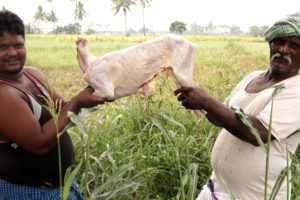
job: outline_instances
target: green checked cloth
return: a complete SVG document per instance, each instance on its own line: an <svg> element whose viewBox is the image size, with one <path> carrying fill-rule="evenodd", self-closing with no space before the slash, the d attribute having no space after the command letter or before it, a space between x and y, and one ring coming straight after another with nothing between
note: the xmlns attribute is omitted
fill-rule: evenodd
<svg viewBox="0 0 300 200"><path fill-rule="evenodd" d="M273 26L266 30L266 31L264 34L265 40L269 42L276 38L281 37L289 36L293 36L300 37L300 16L295 16L292 15L288 16L284 19L280 20L273 25Z"/></svg>

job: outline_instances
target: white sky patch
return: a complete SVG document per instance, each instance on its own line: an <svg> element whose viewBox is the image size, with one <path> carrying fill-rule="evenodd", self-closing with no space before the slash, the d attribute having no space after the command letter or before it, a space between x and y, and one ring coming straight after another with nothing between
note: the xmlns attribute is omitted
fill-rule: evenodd
<svg viewBox="0 0 300 200"><path fill-rule="evenodd" d="M271 26L276 21L284 17L289 14L300 12L300 0L294 0L282 1L276 0L269 1L259 0L170 0L152 0L145 10L145 24L149 29L157 31L168 31L170 23L176 20L186 23L188 29L191 24L196 23L201 26L205 26L211 21L216 25L240 26L243 31L247 31L250 26L256 25L260 26L265 25ZM120 31L124 31L124 16L121 10L116 16L112 10L112 5L111 0L83 0L84 6L88 14L81 24L86 27L92 25L101 29ZM23 19L26 24L33 22L33 17L39 5L43 6L44 10L50 11L51 8L50 3L45 0L1 0L0 5L16 13ZM54 11L58 18L58 25L66 25L75 22L74 15L75 2L70 0L53 0ZM127 16L127 23L128 27L137 30L142 28L142 15L141 6L131 6L131 10Z"/></svg>

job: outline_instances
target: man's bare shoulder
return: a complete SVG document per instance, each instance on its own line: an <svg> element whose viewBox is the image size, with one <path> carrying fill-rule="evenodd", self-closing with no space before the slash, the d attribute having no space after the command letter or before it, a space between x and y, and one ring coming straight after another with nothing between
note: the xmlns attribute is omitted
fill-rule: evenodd
<svg viewBox="0 0 300 200"><path fill-rule="evenodd" d="M26 100L26 95L18 89L15 88L10 85L4 83L0 83L0 96L5 97L0 101L0 105L2 103L11 103L19 100L20 99Z"/></svg>
<svg viewBox="0 0 300 200"><path fill-rule="evenodd" d="M29 103L27 98L25 94L20 91L15 89L8 85L0 84L0 96L6 97L0 101L0 141L4 142L7 141L13 141L21 146L28 142L29 136L26 138L21 135L29 135L32 125L37 127L38 125L30 107Z"/></svg>
<svg viewBox="0 0 300 200"><path fill-rule="evenodd" d="M37 68L35 67L30 66L26 66L24 69L29 72L37 78L44 83L48 82L47 81L45 76L43 72Z"/></svg>

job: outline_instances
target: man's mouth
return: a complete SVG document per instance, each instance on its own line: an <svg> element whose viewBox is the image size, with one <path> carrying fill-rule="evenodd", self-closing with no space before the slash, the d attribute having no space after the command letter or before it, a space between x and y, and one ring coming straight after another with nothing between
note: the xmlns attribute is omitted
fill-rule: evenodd
<svg viewBox="0 0 300 200"><path fill-rule="evenodd" d="M4 63L10 65L18 64L20 60L19 58L12 58L8 59L6 59L5 58Z"/></svg>
<svg viewBox="0 0 300 200"><path fill-rule="evenodd" d="M274 62L275 61L282 63L286 63L285 64L290 62L282 57L276 57L278 58L274 58Z"/></svg>
<svg viewBox="0 0 300 200"><path fill-rule="evenodd" d="M271 58L272 61L274 61L285 64L291 64L292 62L291 58L289 56L283 55L279 53L274 54Z"/></svg>

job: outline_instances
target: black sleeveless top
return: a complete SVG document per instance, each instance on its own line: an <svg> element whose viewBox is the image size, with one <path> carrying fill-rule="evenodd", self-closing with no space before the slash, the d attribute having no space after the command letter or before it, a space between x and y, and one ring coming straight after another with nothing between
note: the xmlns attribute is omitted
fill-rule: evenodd
<svg viewBox="0 0 300 200"><path fill-rule="evenodd" d="M44 155L35 155L26 151L13 142L6 142L4 143L0 143L0 179L2 179L14 183L23 185L52 187L50 186L59 187L59 173L58 150L58 144L55 145L51 151ZM62 170L62 179L65 176L66 169L74 164L74 152L72 142L67 132L60 136L60 142ZM34 114L38 119L41 126L52 118L50 112L41 103L26 92L10 83L7 82L0 79L0 84L7 84L26 94L29 105ZM47 90L39 80L27 71L23 70L23 72L36 86L40 90L42 94L46 95Z"/></svg>

